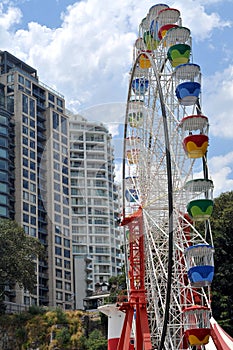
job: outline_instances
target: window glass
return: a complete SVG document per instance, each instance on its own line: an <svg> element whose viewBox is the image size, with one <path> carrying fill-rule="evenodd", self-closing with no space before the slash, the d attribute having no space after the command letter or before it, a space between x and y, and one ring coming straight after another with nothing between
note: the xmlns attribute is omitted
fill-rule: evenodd
<svg viewBox="0 0 233 350"><path fill-rule="evenodd" d="M3 216L8 216L7 213L8 212L6 207L2 206L0 206L0 215Z"/></svg>
<svg viewBox="0 0 233 350"><path fill-rule="evenodd" d="M34 118L35 116L35 101L32 99L30 99L30 116Z"/></svg>
<svg viewBox="0 0 233 350"><path fill-rule="evenodd" d="M0 115L0 123L3 124L7 125L7 120L8 120L6 116Z"/></svg>
<svg viewBox="0 0 233 350"><path fill-rule="evenodd" d="M61 257L62 253L62 249L59 247L55 246L55 253L56 255L60 255Z"/></svg>
<svg viewBox="0 0 233 350"><path fill-rule="evenodd" d="M2 194L0 194L0 204L7 204L7 196Z"/></svg>
<svg viewBox="0 0 233 350"><path fill-rule="evenodd" d="M5 149L0 148L0 157L3 158L7 158L8 156L8 151Z"/></svg>
<svg viewBox="0 0 233 350"><path fill-rule="evenodd" d="M1 126L0 124L0 133L6 135L7 135L8 132L7 127Z"/></svg>
<svg viewBox="0 0 233 350"><path fill-rule="evenodd" d="M28 114L28 96L24 94L22 96L22 109L25 114Z"/></svg>
<svg viewBox="0 0 233 350"><path fill-rule="evenodd" d="M53 127L54 129L58 129L59 125L59 114L55 112L53 112Z"/></svg>

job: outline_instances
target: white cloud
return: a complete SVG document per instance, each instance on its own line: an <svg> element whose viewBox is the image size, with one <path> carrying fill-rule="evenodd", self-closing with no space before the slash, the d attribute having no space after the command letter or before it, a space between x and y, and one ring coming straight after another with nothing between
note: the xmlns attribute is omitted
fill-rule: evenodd
<svg viewBox="0 0 233 350"><path fill-rule="evenodd" d="M9 28L20 20L22 14L19 9L11 7L4 13L1 5L0 23L5 21L6 40L2 40L2 48L6 49L37 69L41 80L64 94L67 101L71 101L72 109L79 109L79 105L86 106L109 102L121 102L126 100L127 83L126 74L130 69L132 58L132 46L137 36L138 27L141 20L147 13L150 7L154 5L154 1L140 2L133 0L121 0L117 1L107 0L103 2L96 0L78 1L68 7L62 15L62 24L60 28L52 29L33 22L29 23L27 30L19 30L14 33L6 32ZM167 1L170 6L180 8L182 17L186 19L184 25L189 25L195 37L205 38L210 35L213 28L227 25L215 14L207 14L203 6L197 1L187 0L185 4L181 1Z"/></svg>
<svg viewBox="0 0 233 350"><path fill-rule="evenodd" d="M194 37L196 41L201 41L205 40L211 36L213 29L218 28L219 31L222 28L231 26L231 21L225 21L215 12L207 13L204 6L204 3L208 4L214 1L209 1L187 0L185 1L179 1L173 2L173 6L181 11L182 19L183 19L182 24L187 27L191 30L192 37Z"/></svg>
<svg viewBox="0 0 233 350"><path fill-rule="evenodd" d="M22 15L22 14L19 8L9 6L6 10L2 2L0 5L0 28L5 31L9 30L12 26L12 25L20 22Z"/></svg>
<svg viewBox="0 0 233 350"><path fill-rule="evenodd" d="M233 152L230 152L224 155L213 157L209 159L208 163L210 170L211 176L214 182L214 195L215 197L219 195L220 195L220 193L233 190L233 171L232 167L233 161Z"/></svg>
<svg viewBox="0 0 233 350"><path fill-rule="evenodd" d="M233 129L230 124L230 119L232 114L233 92L233 65L231 65L222 72L217 72L212 76L204 79L203 84L203 89L205 96L203 99L203 104L205 112L208 114L210 122L211 129L211 133L216 136L226 137L228 138L233 137Z"/></svg>

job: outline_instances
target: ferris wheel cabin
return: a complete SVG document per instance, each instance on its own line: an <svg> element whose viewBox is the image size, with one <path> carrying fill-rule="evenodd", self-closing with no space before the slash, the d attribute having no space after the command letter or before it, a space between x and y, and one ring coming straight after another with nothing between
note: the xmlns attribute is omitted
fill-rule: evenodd
<svg viewBox="0 0 233 350"><path fill-rule="evenodd" d="M200 66L196 64L190 63L186 64L185 64L177 66L173 74L174 75L174 79L178 82L178 84L175 91L177 99L181 105L188 106L194 105L197 101L200 95L201 89L200 78L201 80Z"/></svg>
<svg viewBox="0 0 233 350"><path fill-rule="evenodd" d="M205 156L208 147L208 143L209 139L207 135L208 133L208 118L200 114L196 115L193 115L185 117L181 120L180 126L184 135L183 142L183 147L185 151L189 158L200 158ZM189 136L185 136L186 133Z"/></svg>
<svg viewBox="0 0 233 350"><path fill-rule="evenodd" d="M208 307L195 305L195 306L188 307L183 310L184 333L190 346L200 346L208 344L210 335L210 310Z"/></svg>
<svg viewBox="0 0 233 350"><path fill-rule="evenodd" d="M128 121L130 126L133 127L138 127L142 125L143 123L144 109L144 105L143 101L139 101L135 100L137 101L131 101L129 104Z"/></svg>
<svg viewBox="0 0 233 350"><path fill-rule="evenodd" d="M199 245L194 245L187 248L185 252L185 258L187 266L188 273L188 277L192 286L196 288L203 287L211 285L213 279L214 273L214 258L213 260L214 249L211 245L205 244L197 244Z"/></svg>
<svg viewBox="0 0 233 350"><path fill-rule="evenodd" d="M213 201L213 181L209 179L193 179L195 180L188 181L185 185L185 189L189 195L189 197L193 197L189 201L187 205L187 211L189 215L192 220L197 221L201 221L208 220L212 214L214 202Z"/></svg>
<svg viewBox="0 0 233 350"><path fill-rule="evenodd" d="M135 78L132 82L132 88L135 94L138 95L143 95L148 91L149 81L145 77L141 77L139 78Z"/></svg>

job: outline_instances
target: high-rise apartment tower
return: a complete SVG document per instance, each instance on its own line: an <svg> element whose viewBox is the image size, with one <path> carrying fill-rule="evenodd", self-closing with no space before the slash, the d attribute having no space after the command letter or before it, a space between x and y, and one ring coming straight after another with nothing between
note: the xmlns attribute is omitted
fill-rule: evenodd
<svg viewBox="0 0 233 350"><path fill-rule="evenodd" d="M74 115L70 120L70 154L71 178L72 233L75 277L75 285L76 307L80 309L96 307L95 302L98 302L98 297L94 297L98 290L106 288L110 277L118 275L121 271L122 266L121 237L121 231L118 224L119 212L119 189L114 181L115 171L112 138L106 127L102 124L88 121L79 115Z"/></svg>
<svg viewBox="0 0 233 350"><path fill-rule="evenodd" d="M34 292L31 296L27 291L17 289L16 294L9 295L9 301L19 304L29 305L33 304L49 306L60 306L65 309L73 308L73 280L71 234L71 220L69 182L69 127L68 118L65 113L65 101L62 95L41 83L38 78L36 70L6 51L0 51L0 188L0 217L15 219L24 229L27 234L38 238L46 248L46 260L36 261L37 285Z"/></svg>

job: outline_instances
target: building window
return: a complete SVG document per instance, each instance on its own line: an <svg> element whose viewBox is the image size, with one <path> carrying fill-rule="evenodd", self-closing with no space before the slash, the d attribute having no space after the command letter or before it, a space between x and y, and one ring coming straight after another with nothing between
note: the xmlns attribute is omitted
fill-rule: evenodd
<svg viewBox="0 0 233 350"><path fill-rule="evenodd" d="M25 80L25 86L30 89L31 89L31 84L30 80L26 79Z"/></svg>
<svg viewBox="0 0 233 350"><path fill-rule="evenodd" d="M6 172L0 171L0 181L8 181L8 174Z"/></svg>
<svg viewBox="0 0 233 350"><path fill-rule="evenodd" d="M54 161L54 170L60 171L60 164L58 162Z"/></svg>
<svg viewBox="0 0 233 350"><path fill-rule="evenodd" d="M23 114L22 119L23 123L28 125L28 117L24 115Z"/></svg>
<svg viewBox="0 0 233 350"><path fill-rule="evenodd" d="M60 184L55 182L54 183L54 190L60 192Z"/></svg>
<svg viewBox="0 0 233 350"><path fill-rule="evenodd" d="M53 112L53 127L54 129L58 129L59 125L59 114L55 112Z"/></svg>
<svg viewBox="0 0 233 350"><path fill-rule="evenodd" d="M31 161L30 162L30 168L31 170L35 170L35 163Z"/></svg>
<svg viewBox="0 0 233 350"><path fill-rule="evenodd" d="M23 147L23 155L28 156L28 148Z"/></svg>
<svg viewBox="0 0 233 350"><path fill-rule="evenodd" d="M5 138L0 138L0 146L4 147L8 147L8 140Z"/></svg>
<svg viewBox="0 0 233 350"><path fill-rule="evenodd" d="M67 282L65 284L65 290L71 291L71 284Z"/></svg>
<svg viewBox="0 0 233 350"><path fill-rule="evenodd" d="M19 74L18 77L18 82L24 85L24 77Z"/></svg>
<svg viewBox="0 0 233 350"><path fill-rule="evenodd" d="M28 127L27 127L23 125L22 128L22 130L23 134L28 135Z"/></svg>
<svg viewBox="0 0 233 350"><path fill-rule="evenodd" d="M70 246L70 240L64 238L64 246L69 248Z"/></svg>
<svg viewBox="0 0 233 350"><path fill-rule="evenodd" d="M66 258L70 258L70 250L64 249L64 255Z"/></svg>
<svg viewBox="0 0 233 350"><path fill-rule="evenodd" d="M58 289L62 289L62 281L60 281L56 280L56 288ZM59 277L58 275L57 277Z"/></svg>
<svg viewBox="0 0 233 350"><path fill-rule="evenodd" d="M0 115L0 123L6 125L7 125L7 122L8 118L2 115Z"/></svg>
<svg viewBox="0 0 233 350"><path fill-rule="evenodd" d="M62 267L62 259L61 258L57 258L56 256L55 261L55 265L61 267Z"/></svg>
<svg viewBox="0 0 233 350"><path fill-rule="evenodd" d="M7 208L2 206L0 206L0 215L3 216L8 216L8 213L7 215L8 211Z"/></svg>
<svg viewBox="0 0 233 350"><path fill-rule="evenodd" d="M60 223L61 223L61 216L57 214L54 215L55 221L55 222Z"/></svg>
<svg viewBox="0 0 233 350"><path fill-rule="evenodd" d="M64 260L64 266L66 269L70 269L71 267L70 261L66 260Z"/></svg>
<svg viewBox="0 0 233 350"><path fill-rule="evenodd" d="M23 157L23 166L28 167L28 159L27 159Z"/></svg>
<svg viewBox="0 0 233 350"><path fill-rule="evenodd" d="M7 127L1 126L0 124L0 133L6 135L7 135L8 132Z"/></svg>
<svg viewBox="0 0 233 350"><path fill-rule="evenodd" d="M62 100L59 98L57 98L57 105L62 108L63 106L63 100Z"/></svg>
<svg viewBox="0 0 233 350"><path fill-rule="evenodd" d="M32 99L30 99L30 116L34 118L35 116L35 101Z"/></svg>
<svg viewBox="0 0 233 350"><path fill-rule="evenodd" d="M71 280L71 272L69 271L65 271L65 279L70 280Z"/></svg>
<svg viewBox="0 0 233 350"><path fill-rule="evenodd" d="M32 214L36 214L36 206L31 205L30 210L30 211Z"/></svg>
<svg viewBox="0 0 233 350"><path fill-rule="evenodd" d="M3 149L0 148L0 157L3 158L7 158L8 157L8 153L7 150Z"/></svg>
<svg viewBox="0 0 233 350"><path fill-rule="evenodd" d="M31 224L35 226L36 224L36 218L32 216L31 219Z"/></svg>
<svg viewBox="0 0 233 350"><path fill-rule="evenodd" d="M63 217L63 223L65 226L69 226L69 218Z"/></svg>
<svg viewBox="0 0 233 350"><path fill-rule="evenodd" d="M58 151L60 151L60 144L58 142L54 141L53 142L53 148Z"/></svg>
<svg viewBox="0 0 233 350"><path fill-rule="evenodd" d="M14 74L9 74L7 77L7 83L11 83L14 82Z"/></svg>
<svg viewBox="0 0 233 350"><path fill-rule="evenodd" d="M30 153L30 157L31 159L35 159L35 152L31 150Z"/></svg>
<svg viewBox="0 0 233 350"><path fill-rule="evenodd" d="M29 210L29 204L25 202L23 202L23 210L28 212Z"/></svg>
<svg viewBox="0 0 233 350"><path fill-rule="evenodd" d="M55 243L61 245L62 241L61 237L56 235L55 236Z"/></svg>
<svg viewBox="0 0 233 350"><path fill-rule="evenodd" d="M36 195L32 194L30 194L30 202L35 203L36 203Z"/></svg>
<svg viewBox="0 0 233 350"><path fill-rule="evenodd" d="M55 247L55 254L61 256L62 254L62 249L59 247Z"/></svg>
<svg viewBox="0 0 233 350"><path fill-rule="evenodd" d="M29 187L29 182L27 180L23 180L23 188L28 189Z"/></svg>
<svg viewBox="0 0 233 350"><path fill-rule="evenodd" d="M30 120L30 127L35 128L35 121L31 119Z"/></svg>
<svg viewBox="0 0 233 350"><path fill-rule="evenodd" d="M67 237L71 236L70 235L70 230L68 228L64 228L63 232L64 230L64 235Z"/></svg>
<svg viewBox="0 0 233 350"><path fill-rule="evenodd" d="M35 181L36 180L36 176L34 172L30 172L30 180Z"/></svg>
<svg viewBox="0 0 233 350"><path fill-rule="evenodd" d="M62 278L62 270L60 269L56 269L56 277Z"/></svg>
<svg viewBox="0 0 233 350"><path fill-rule="evenodd" d="M30 231L30 236L35 237L36 237L36 228L32 228L31 226Z"/></svg>
<svg viewBox="0 0 233 350"><path fill-rule="evenodd" d="M60 174L56 172L54 172L54 180L59 181L60 181Z"/></svg>
<svg viewBox="0 0 233 350"><path fill-rule="evenodd" d="M25 214L23 214L23 221L29 223L29 215Z"/></svg>
<svg viewBox="0 0 233 350"><path fill-rule="evenodd" d="M55 99L54 95L49 92L48 95L48 99L53 102L55 101Z"/></svg>
<svg viewBox="0 0 233 350"><path fill-rule="evenodd" d="M0 194L0 204L7 204L7 196L2 194Z"/></svg>
<svg viewBox="0 0 233 350"><path fill-rule="evenodd" d="M61 292L56 292L56 299L58 300L62 300L63 298L63 293Z"/></svg>
<svg viewBox="0 0 233 350"><path fill-rule="evenodd" d="M28 145L28 138L24 137L23 138L23 143L24 145Z"/></svg>
<svg viewBox="0 0 233 350"><path fill-rule="evenodd" d="M54 193L54 200L58 202L60 202L61 198L60 194L56 193Z"/></svg>
<svg viewBox="0 0 233 350"><path fill-rule="evenodd" d="M8 187L7 184L1 183L0 184L0 192L5 193L9 192L8 191Z"/></svg>
<svg viewBox="0 0 233 350"><path fill-rule="evenodd" d="M30 141L30 147L33 149L35 149L35 141L31 140Z"/></svg>
<svg viewBox="0 0 233 350"><path fill-rule="evenodd" d="M23 113L28 114L28 95L27 97L24 93L22 96L22 107Z"/></svg>
<svg viewBox="0 0 233 350"><path fill-rule="evenodd" d="M31 138L35 138L35 131L30 129L30 136Z"/></svg>
<svg viewBox="0 0 233 350"><path fill-rule="evenodd" d="M58 161L60 161L60 154L59 153L54 151L53 154L54 159Z"/></svg>
<svg viewBox="0 0 233 350"><path fill-rule="evenodd" d="M62 143L66 145L67 145L68 141L67 137L63 136L62 137Z"/></svg>

